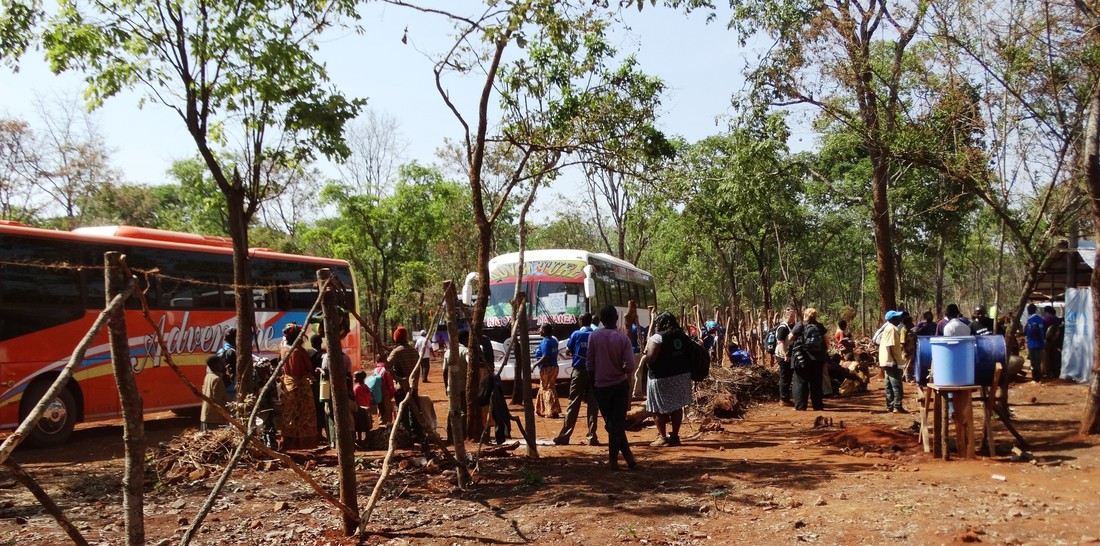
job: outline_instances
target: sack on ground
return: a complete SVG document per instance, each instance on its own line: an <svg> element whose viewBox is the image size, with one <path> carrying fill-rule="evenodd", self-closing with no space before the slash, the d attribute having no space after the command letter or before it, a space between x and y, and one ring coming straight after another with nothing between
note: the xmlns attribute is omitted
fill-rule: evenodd
<svg viewBox="0 0 1100 546"><path fill-rule="evenodd" d="M433 431L438 429L438 423L434 405L431 398L425 395L420 395L418 400L420 409L423 416L429 429Z"/></svg>

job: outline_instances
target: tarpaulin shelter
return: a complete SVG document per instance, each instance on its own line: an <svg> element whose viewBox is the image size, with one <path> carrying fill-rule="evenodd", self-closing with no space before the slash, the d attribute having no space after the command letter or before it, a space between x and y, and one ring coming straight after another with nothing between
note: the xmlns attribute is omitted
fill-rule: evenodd
<svg viewBox="0 0 1100 546"><path fill-rule="evenodd" d="M1091 379L1093 354L1095 343L1092 315L1092 295L1089 287L1091 275L1096 263L1096 242L1087 240L1062 241L1048 256L1042 267L1040 280L1029 298L1033 301L1052 302L1064 302L1065 329L1062 351L1061 378L1085 383Z"/></svg>

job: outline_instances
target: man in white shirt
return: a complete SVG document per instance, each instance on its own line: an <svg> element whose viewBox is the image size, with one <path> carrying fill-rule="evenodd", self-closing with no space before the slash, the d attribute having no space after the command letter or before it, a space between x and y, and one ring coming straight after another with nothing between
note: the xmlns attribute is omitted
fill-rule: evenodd
<svg viewBox="0 0 1100 546"><path fill-rule="evenodd" d="M961 314L955 311L953 316L948 316L949 320L945 326L943 334L945 336L972 336L972 331L969 325L962 321Z"/></svg>
<svg viewBox="0 0 1100 546"><path fill-rule="evenodd" d="M779 387L781 403L786 406L793 407L792 393L793 373L791 366L791 357L789 353L790 341L789 336L797 319L795 310L789 307L785 313L783 321L776 331L777 344L775 354L779 365L780 375Z"/></svg>
<svg viewBox="0 0 1100 546"><path fill-rule="evenodd" d="M431 345L426 335L426 330L420 330L418 338L415 343L415 348L419 356L419 362L421 370L422 382L426 383L430 381L428 380L431 351Z"/></svg>

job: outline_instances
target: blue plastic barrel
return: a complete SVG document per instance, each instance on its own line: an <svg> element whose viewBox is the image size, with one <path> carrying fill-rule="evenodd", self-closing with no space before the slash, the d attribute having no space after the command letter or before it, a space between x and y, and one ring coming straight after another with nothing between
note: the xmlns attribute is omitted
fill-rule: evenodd
<svg viewBox="0 0 1100 546"><path fill-rule="evenodd" d="M976 344L975 380L977 385L992 386L995 368L997 363L1001 363L1003 367L1007 367L1007 353L1004 335L987 335L985 336L975 336Z"/></svg>
<svg viewBox="0 0 1100 546"><path fill-rule="evenodd" d="M933 383L937 385L975 385L976 340L974 336L936 336L931 339L932 365Z"/></svg>
<svg viewBox="0 0 1100 546"><path fill-rule="evenodd" d="M927 384L927 379L931 366L932 359L931 342L932 336L919 336L917 339L917 347L914 368L914 373L918 383L921 385Z"/></svg>

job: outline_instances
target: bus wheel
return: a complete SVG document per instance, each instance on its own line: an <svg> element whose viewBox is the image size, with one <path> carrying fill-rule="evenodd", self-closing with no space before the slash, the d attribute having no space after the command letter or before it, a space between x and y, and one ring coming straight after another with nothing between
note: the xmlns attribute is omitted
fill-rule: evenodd
<svg viewBox="0 0 1100 546"><path fill-rule="evenodd" d="M51 447L60 445L67 441L73 431L77 416L77 410L74 397L67 388L62 390L49 404L46 411L36 425L31 429L27 440L30 445L38 447ZM21 420L31 413L35 406L39 402L51 385L50 381L41 380L33 382L24 393L22 399L20 416Z"/></svg>

